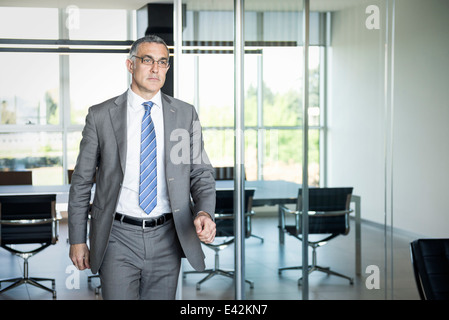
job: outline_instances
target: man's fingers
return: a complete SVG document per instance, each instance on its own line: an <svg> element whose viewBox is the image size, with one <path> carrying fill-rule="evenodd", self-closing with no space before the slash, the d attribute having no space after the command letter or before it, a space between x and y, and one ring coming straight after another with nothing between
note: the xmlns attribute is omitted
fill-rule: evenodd
<svg viewBox="0 0 449 320"><path fill-rule="evenodd" d="M79 270L90 269L90 264L89 257L88 255L86 256L80 257L78 263L78 268Z"/></svg>
<svg viewBox="0 0 449 320"><path fill-rule="evenodd" d="M202 232L203 228L203 226L201 221L202 220L197 218L197 219L194 220L194 224L196 228L196 232L198 235Z"/></svg>
<svg viewBox="0 0 449 320"><path fill-rule="evenodd" d="M82 270L87 269L85 268L90 268L89 253L89 249L88 249L86 244L74 244L76 245L71 245L69 254L73 264L74 264L77 269Z"/></svg>
<svg viewBox="0 0 449 320"><path fill-rule="evenodd" d="M209 217L203 216L199 216L195 219L194 223L196 227L197 234L200 240L205 243L210 243L214 241L216 231L215 222Z"/></svg>
<svg viewBox="0 0 449 320"><path fill-rule="evenodd" d="M203 242L207 243L211 243L214 240L216 231L215 227L215 223L210 219L207 219L209 220L205 223L203 231L200 238Z"/></svg>

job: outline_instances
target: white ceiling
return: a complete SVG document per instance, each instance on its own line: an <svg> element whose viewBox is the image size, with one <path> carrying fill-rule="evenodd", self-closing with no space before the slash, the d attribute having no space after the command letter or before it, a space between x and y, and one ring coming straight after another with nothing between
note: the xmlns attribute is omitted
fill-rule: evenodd
<svg viewBox="0 0 449 320"><path fill-rule="evenodd" d="M124 9L133 10L138 9L144 6L148 3L173 3L173 0L0 0L0 6L13 7L36 7L59 8L64 8L70 5L75 5L80 8L103 9ZM300 10L302 7L302 1L296 0L245 0L245 7L247 10L262 11L280 11ZM336 11L357 4L369 3L369 0L310 0L311 11ZM189 10L232 10L233 0L185 0L182 2L187 4Z"/></svg>

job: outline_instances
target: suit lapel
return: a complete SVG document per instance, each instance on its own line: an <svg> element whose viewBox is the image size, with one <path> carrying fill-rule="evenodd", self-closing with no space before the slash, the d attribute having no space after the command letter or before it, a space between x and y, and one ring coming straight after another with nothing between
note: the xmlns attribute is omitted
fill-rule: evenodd
<svg viewBox="0 0 449 320"><path fill-rule="evenodd" d="M127 143L127 91L115 100L112 106L109 111L112 125L117 143L122 171L125 172L126 159Z"/></svg>

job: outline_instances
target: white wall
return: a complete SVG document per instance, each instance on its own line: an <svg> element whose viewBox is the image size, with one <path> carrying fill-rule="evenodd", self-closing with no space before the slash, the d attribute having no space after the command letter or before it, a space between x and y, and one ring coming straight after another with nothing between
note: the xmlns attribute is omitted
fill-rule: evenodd
<svg viewBox="0 0 449 320"><path fill-rule="evenodd" d="M382 30L370 30L366 28L365 23L367 16L365 12L366 5L346 9L332 14L331 23L331 43L328 53L328 91L327 95L328 115L328 186L354 186L354 194L362 196L362 218L380 223L384 222L384 166L385 162L384 139L384 92L383 88L384 78L384 48L383 44L384 34Z"/></svg>
<svg viewBox="0 0 449 320"><path fill-rule="evenodd" d="M396 18L394 88L394 158L393 175L394 181L393 206L394 224L401 228L432 237L449 237L449 62L449 1L443 0L422 1L418 0L396 0Z"/></svg>
<svg viewBox="0 0 449 320"><path fill-rule="evenodd" d="M382 5L384 1L371 2L381 7L381 30L369 30L364 26L367 15L365 11L366 5L337 12L332 15L332 40L330 52L328 104L329 112L329 156L328 181L330 186L351 185L355 188L354 193L362 196L362 219L384 223L385 186L393 179L393 192L387 191L387 198L393 201L393 227L430 237L449 237L449 206L445 203L449 195L449 85L449 21L447 17L449 2L445 0L396 0L395 16L393 105L391 110L394 114L393 135L386 136L388 129L384 99L384 71L385 9ZM385 165L390 165L388 153L386 162L386 148L393 137L393 174L385 179Z"/></svg>

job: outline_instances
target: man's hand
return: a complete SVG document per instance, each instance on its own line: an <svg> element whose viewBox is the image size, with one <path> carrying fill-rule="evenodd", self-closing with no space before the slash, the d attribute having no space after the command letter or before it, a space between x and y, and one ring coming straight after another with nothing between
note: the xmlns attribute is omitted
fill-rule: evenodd
<svg viewBox="0 0 449 320"><path fill-rule="evenodd" d="M194 221L194 223L196 230L198 236L201 241L205 243L212 243L214 240L216 232L216 225L214 221L212 219L209 214L203 211L200 211L196 217Z"/></svg>
<svg viewBox="0 0 449 320"><path fill-rule="evenodd" d="M70 246L70 252L69 254L70 258L75 266L78 270L90 269L89 252L89 250L86 243L83 243L79 244L75 244Z"/></svg>

